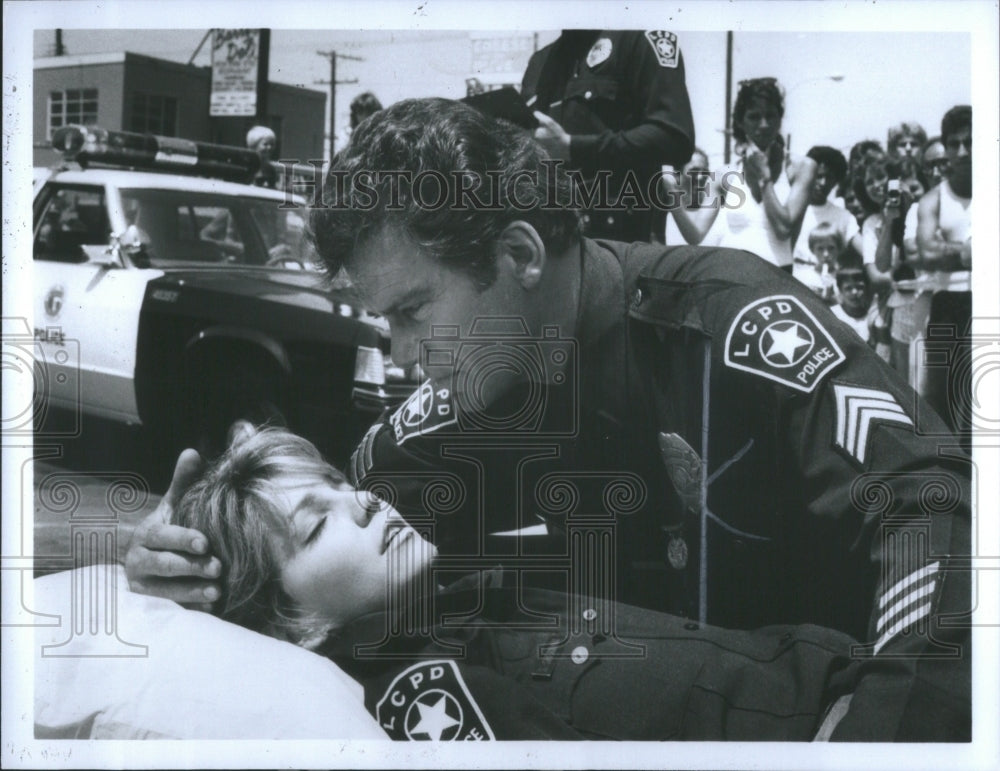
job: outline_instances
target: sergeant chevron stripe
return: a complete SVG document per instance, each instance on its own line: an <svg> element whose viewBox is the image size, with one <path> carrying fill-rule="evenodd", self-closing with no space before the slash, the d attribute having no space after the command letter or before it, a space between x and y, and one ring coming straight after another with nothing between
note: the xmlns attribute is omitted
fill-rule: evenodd
<svg viewBox="0 0 1000 771"><path fill-rule="evenodd" d="M936 587L935 575L939 566L939 562L935 562L912 573L898 582L883 594L878 604L882 612L876 630L880 637L874 648L875 654L894 636L930 613L932 595Z"/></svg>
<svg viewBox="0 0 1000 771"><path fill-rule="evenodd" d="M912 421L892 395L887 392L873 389L834 384L837 417L835 443L864 465L872 421L892 422L912 426Z"/></svg>

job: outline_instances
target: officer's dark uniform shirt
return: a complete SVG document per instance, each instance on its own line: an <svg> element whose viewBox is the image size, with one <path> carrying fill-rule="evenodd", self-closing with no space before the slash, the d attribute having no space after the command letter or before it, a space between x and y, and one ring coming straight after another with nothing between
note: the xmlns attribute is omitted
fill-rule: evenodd
<svg viewBox="0 0 1000 771"><path fill-rule="evenodd" d="M501 571L489 571L436 594L432 608L409 607L401 614L372 614L345 627L319 649L364 686L366 707L392 739L404 740L460 740L591 739L614 740L812 740L853 667L850 657L851 637L814 626L774 627L752 633L724 630L621 604L588 605L564 593L517 589ZM614 614L615 637L606 614Z"/></svg>
<svg viewBox="0 0 1000 771"><path fill-rule="evenodd" d="M682 57L675 33L665 31L570 30L531 57L522 82L522 95L532 108L552 116L571 136L569 169L579 169L588 185L593 185L594 176L603 169L611 172L608 184L611 201L623 204L614 211L591 206L584 211L586 235L627 241L648 241L655 221L663 220L662 211L643 211L636 205L632 183L626 183L626 173L633 171L643 200L648 201L650 180L656 178L665 163L681 168L690 158L694 144L694 131Z"/></svg>
<svg viewBox="0 0 1000 771"><path fill-rule="evenodd" d="M464 397L429 383L365 436L348 469L355 482L385 495L439 547L439 561L458 570L498 564L520 568L522 582L603 597L613 590L616 599L725 627L810 623L840 630L863 642L854 653L863 660L851 708L833 738L924 741L967 738L970 730L970 495L969 463L939 417L806 287L749 253L727 249L633 245L584 239L580 254L583 276L575 342L551 336L535 341L493 340L494 349L535 359L523 369L545 373L491 410L460 409ZM467 349L488 362L491 341ZM544 522L548 536L524 536Z"/></svg>

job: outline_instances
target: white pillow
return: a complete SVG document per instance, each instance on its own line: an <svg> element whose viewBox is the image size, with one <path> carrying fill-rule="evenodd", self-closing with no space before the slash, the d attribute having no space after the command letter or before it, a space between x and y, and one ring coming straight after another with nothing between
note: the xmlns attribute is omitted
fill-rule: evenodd
<svg viewBox="0 0 1000 771"><path fill-rule="evenodd" d="M388 739L364 708L362 687L324 657L164 600L131 593L121 565L95 565L35 579L34 606L40 613L59 614L58 626L36 627L35 680L35 738L191 739Z"/></svg>

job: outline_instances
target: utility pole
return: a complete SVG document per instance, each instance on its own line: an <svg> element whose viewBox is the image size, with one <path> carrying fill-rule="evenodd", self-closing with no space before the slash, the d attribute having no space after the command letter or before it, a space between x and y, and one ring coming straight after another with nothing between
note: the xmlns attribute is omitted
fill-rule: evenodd
<svg viewBox="0 0 1000 771"><path fill-rule="evenodd" d="M339 54L335 51L316 51L317 55L328 58L330 63L330 81L316 81L317 84L328 84L330 88L329 152L329 160L333 159L335 146L336 126L336 86L340 84L350 84L357 83L358 79L344 80L337 80L336 73L337 58L354 61L365 61L361 57Z"/></svg>
<svg viewBox="0 0 1000 771"><path fill-rule="evenodd" d="M726 31L726 69L724 135L724 162L727 166L731 161L732 116L733 39L733 31Z"/></svg>

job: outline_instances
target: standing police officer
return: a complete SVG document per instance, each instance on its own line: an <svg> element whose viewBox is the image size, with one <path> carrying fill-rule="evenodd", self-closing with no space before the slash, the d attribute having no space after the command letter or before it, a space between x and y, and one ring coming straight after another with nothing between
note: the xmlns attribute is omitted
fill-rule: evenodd
<svg viewBox="0 0 1000 771"><path fill-rule="evenodd" d="M564 30L559 39L532 55L522 82L522 94L541 124L534 135L553 158L566 160L568 170L579 170L583 185L589 189L607 175L607 201L595 201L584 213L585 235L628 242L649 240L652 233L662 234L663 211L652 206L650 181L657 178L664 163L680 168L690 159L694 143L694 131L681 54L676 35L668 31ZM636 182L626 178L631 171Z"/></svg>

